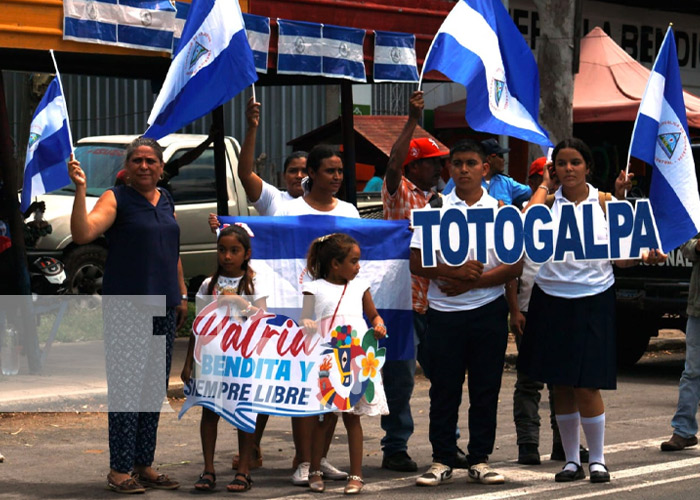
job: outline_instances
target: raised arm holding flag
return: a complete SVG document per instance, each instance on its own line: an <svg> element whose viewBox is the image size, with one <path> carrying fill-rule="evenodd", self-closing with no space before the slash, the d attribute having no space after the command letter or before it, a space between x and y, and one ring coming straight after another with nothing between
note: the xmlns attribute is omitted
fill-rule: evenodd
<svg viewBox="0 0 700 500"><path fill-rule="evenodd" d="M630 155L654 166L649 197L657 224L662 250L667 253L700 233L700 197L698 193L694 160L690 147L689 134L676 48L672 27L669 27L651 72L639 109L633 131L630 147Z"/></svg>

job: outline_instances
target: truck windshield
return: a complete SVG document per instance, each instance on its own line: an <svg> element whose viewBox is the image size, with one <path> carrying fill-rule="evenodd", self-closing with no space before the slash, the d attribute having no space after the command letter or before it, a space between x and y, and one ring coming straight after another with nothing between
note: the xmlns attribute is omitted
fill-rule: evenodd
<svg viewBox="0 0 700 500"><path fill-rule="evenodd" d="M123 166L125 150L124 145L114 144L91 144L89 145L78 145L75 149L75 157L81 163L81 167L86 174L87 182L87 195L98 197L108 188L114 186L116 175ZM60 194L72 195L75 190L74 184L69 185L53 193Z"/></svg>

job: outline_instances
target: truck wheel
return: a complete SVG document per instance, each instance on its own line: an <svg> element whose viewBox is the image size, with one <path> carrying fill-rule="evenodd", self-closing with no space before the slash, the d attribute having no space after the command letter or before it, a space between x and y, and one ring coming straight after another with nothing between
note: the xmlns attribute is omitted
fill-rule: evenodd
<svg viewBox="0 0 700 500"><path fill-rule="evenodd" d="M637 310L623 310L617 311L617 364L621 367L629 367L634 365L644 354L648 346L651 336L656 334L657 321L650 315Z"/></svg>
<svg viewBox="0 0 700 500"><path fill-rule="evenodd" d="M64 262L67 274L67 293L79 295L93 295L102 293L102 282L107 252L105 248L98 245L85 245L76 247L67 254Z"/></svg>

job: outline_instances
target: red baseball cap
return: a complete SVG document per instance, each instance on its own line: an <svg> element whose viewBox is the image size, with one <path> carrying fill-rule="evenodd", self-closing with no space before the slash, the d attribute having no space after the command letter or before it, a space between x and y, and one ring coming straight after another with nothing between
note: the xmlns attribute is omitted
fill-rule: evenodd
<svg viewBox="0 0 700 500"><path fill-rule="evenodd" d="M404 166L416 160L437 157L445 157L449 155L449 151L443 150L434 138L418 138L411 140L408 154L403 163Z"/></svg>
<svg viewBox="0 0 700 500"><path fill-rule="evenodd" d="M546 162L546 157L539 157L531 163L528 176L537 175L543 175L543 169Z"/></svg>

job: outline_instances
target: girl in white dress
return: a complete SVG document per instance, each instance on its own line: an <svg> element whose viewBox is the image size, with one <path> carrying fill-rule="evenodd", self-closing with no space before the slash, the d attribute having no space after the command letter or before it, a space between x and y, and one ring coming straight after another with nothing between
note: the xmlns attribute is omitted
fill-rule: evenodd
<svg viewBox="0 0 700 500"><path fill-rule="evenodd" d="M307 269L313 280L302 285L304 296L302 322L307 331L322 335L327 342L331 341L331 332L338 326L349 325L361 335L368 331L363 316L363 312L371 322L375 339L386 337L386 328L373 302L368 283L360 279L355 279L360 270L360 249L356 240L346 234L336 233L315 239L312 243L307 256ZM359 415L377 415L388 414L388 407L382 385L377 383L371 404L364 397L342 414L348 437L350 457L350 472L345 490L346 495L360 493L363 485L362 474L363 434ZM314 491L324 491L324 486L320 464L323 453L323 439L329 419L321 419L314 430L309 478L309 486Z"/></svg>

